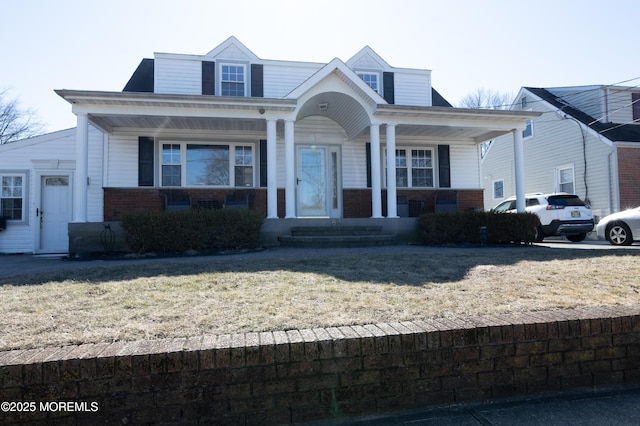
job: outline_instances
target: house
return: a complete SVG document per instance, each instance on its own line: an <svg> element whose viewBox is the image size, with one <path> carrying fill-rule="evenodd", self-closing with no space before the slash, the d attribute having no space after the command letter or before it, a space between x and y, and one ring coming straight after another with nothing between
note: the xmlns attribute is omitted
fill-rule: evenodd
<svg viewBox="0 0 640 426"><path fill-rule="evenodd" d="M640 89L633 87L595 85L591 86L544 88L523 87L518 94L512 110L537 111L542 115L530 120L523 133L524 181L524 192L567 192L577 194L590 205L596 220L611 213L640 205ZM487 208L491 208L507 197L515 194L514 151L509 138L500 137L491 141L482 160L483 183L485 188L484 203Z"/></svg>
<svg viewBox="0 0 640 426"><path fill-rule="evenodd" d="M438 196L447 197L454 209L483 208L483 194L478 143L510 133L516 145L521 143L521 130L536 113L525 111L488 111L453 108L431 85L431 71L392 67L368 46L345 62L337 58L323 64L261 59L233 36L204 55L156 53L152 59L143 59L121 92L55 90L70 106L77 119L77 128L0 147L0 174L3 180L2 214L8 218L6 230L0 232L0 252L66 252L96 237L105 224L116 224L126 213L182 206L214 208L226 206L228 200L262 212L266 218L263 231L268 243L277 243L277 236L302 219L306 223L348 223L352 221L374 221L391 226L435 208ZM50 224L52 211L59 217Z"/></svg>

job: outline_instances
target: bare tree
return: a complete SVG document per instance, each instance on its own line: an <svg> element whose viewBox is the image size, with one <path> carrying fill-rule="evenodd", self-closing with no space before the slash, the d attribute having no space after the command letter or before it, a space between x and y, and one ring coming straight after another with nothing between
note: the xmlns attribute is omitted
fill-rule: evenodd
<svg viewBox="0 0 640 426"><path fill-rule="evenodd" d="M460 107L476 109L493 109L502 110L509 109L512 104L514 97L511 93L501 93L497 91L488 90L483 88L480 88L464 97L460 102Z"/></svg>
<svg viewBox="0 0 640 426"><path fill-rule="evenodd" d="M22 109L17 99L8 97L7 89L0 92L0 144L8 143L17 140L34 136L43 131L43 126L37 119L34 112L30 109Z"/></svg>

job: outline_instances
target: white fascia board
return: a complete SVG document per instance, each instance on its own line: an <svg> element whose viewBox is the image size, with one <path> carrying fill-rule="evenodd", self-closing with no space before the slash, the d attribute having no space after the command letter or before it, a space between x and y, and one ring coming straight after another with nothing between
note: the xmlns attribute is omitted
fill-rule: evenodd
<svg viewBox="0 0 640 426"><path fill-rule="evenodd" d="M202 55L182 54L166 53L154 52L154 59L164 59L179 60L198 61L202 61L204 57Z"/></svg>
<svg viewBox="0 0 640 426"><path fill-rule="evenodd" d="M348 66L337 57L330 62L315 73L291 92L283 98L286 99L298 99L311 90L320 82L332 73L337 70L342 73L345 77L365 95L369 97L372 102L378 104L386 104L385 99L370 87Z"/></svg>

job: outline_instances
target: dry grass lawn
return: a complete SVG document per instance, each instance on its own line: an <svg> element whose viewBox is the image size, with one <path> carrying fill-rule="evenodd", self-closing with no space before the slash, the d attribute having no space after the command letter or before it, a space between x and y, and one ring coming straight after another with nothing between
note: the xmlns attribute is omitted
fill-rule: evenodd
<svg viewBox="0 0 640 426"><path fill-rule="evenodd" d="M95 342L182 337L187 336L386 322L431 318L557 309L589 306L640 305L640 251L547 250L532 248L515 249L446 250L421 254L349 256L316 256L304 258L239 260L217 256L209 261L195 262L132 263L123 267L99 267L62 273L47 273L0 280L0 350Z"/></svg>

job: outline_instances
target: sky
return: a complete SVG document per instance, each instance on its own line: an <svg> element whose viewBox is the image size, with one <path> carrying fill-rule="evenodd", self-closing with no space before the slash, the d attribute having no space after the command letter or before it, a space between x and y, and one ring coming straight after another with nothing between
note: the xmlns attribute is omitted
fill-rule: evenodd
<svg viewBox="0 0 640 426"><path fill-rule="evenodd" d="M53 92L57 89L121 91L143 58L153 58L154 52L204 55L233 35L259 58L326 63L337 57L346 62L367 44L392 67L432 70L432 86L457 107L463 97L481 89L516 95L522 86L549 87L623 83L628 86L640 86L640 59L637 28L640 6L638 0L538 0L529 2L513 0L243 0L235 2L226 0L0 0L2 46L0 50L0 90L6 90L10 98L17 98L22 108L33 110L48 132L75 127L76 119L69 104Z"/></svg>

